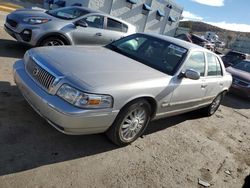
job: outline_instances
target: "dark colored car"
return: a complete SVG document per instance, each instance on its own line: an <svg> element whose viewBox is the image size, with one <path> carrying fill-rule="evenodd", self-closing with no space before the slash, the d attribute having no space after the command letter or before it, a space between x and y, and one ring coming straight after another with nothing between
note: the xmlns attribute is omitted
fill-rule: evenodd
<svg viewBox="0 0 250 188"><path fill-rule="evenodd" d="M212 51L214 51L215 47L215 45L209 41L195 34L181 34L175 37L176 38L189 42L193 43L208 49Z"/></svg>
<svg viewBox="0 0 250 188"><path fill-rule="evenodd" d="M233 78L233 82L231 88L230 87L230 92L240 95L249 99L250 99L250 61L248 60L244 60L242 61L241 61L235 65L226 69L227 71L227 72L231 73Z"/></svg>
<svg viewBox="0 0 250 188"><path fill-rule="evenodd" d="M223 62L226 68L227 67L232 66L243 60L249 59L249 55L248 54L236 51L229 51L226 55L222 57Z"/></svg>

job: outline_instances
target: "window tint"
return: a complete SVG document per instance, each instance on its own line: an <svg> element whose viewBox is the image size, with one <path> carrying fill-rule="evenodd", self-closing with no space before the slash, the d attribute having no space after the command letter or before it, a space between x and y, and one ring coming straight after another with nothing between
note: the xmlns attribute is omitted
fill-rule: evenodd
<svg viewBox="0 0 250 188"><path fill-rule="evenodd" d="M208 76L217 76L222 75L222 70L219 62L217 58L217 57L210 53L207 53L208 70Z"/></svg>
<svg viewBox="0 0 250 188"><path fill-rule="evenodd" d="M83 19L88 25L88 27L99 28L103 28L104 17L102 16L95 15L91 16L87 16L89 17Z"/></svg>
<svg viewBox="0 0 250 188"><path fill-rule="evenodd" d="M111 44L111 49L115 50L119 53L121 53L147 65L158 70L171 75L175 72L187 50L174 44L168 42L163 40L158 40L152 37L148 37L143 35L131 35L131 36L121 39Z"/></svg>
<svg viewBox="0 0 250 188"><path fill-rule="evenodd" d="M200 73L200 76L204 76L205 72L205 60L204 53L202 52L192 52L191 56L189 58L186 62L184 66L184 70L191 69L192 69Z"/></svg>
<svg viewBox="0 0 250 188"><path fill-rule="evenodd" d="M128 28L128 26L118 21L114 20L110 18L108 18L107 25L107 29L121 32L127 32Z"/></svg>

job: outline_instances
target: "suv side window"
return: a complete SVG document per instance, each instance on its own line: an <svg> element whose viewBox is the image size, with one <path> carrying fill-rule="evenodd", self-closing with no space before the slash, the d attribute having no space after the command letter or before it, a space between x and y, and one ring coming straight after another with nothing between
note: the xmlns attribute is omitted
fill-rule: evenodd
<svg viewBox="0 0 250 188"><path fill-rule="evenodd" d="M204 76L205 74L205 57L203 52L198 52L199 51L195 52L190 52L192 53L189 58L185 63L184 68L184 70L191 69L192 69L200 73L200 76Z"/></svg>
<svg viewBox="0 0 250 188"><path fill-rule="evenodd" d="M207 57L208 69L208 74L206 75L211 76L220 76L222 75L222 71L221 66L216 56L210 53L206 53Z"/></svg>
<svg viewBox="0 0 250 188"><path fill-rule="evenodd" d="M107 29L110 30L122 32L125 32L126 33L128 29L128 26L120 22L110 18L108 18L107 21Z"/></svg>
<svg viewBox="0 0 250 188"><path fill-rule="evenodd" d="M104 18L103 16L95 15L91 15L93 16L89 16L83 19L88 25L88 27L99 28L103 28Z"/></svg>

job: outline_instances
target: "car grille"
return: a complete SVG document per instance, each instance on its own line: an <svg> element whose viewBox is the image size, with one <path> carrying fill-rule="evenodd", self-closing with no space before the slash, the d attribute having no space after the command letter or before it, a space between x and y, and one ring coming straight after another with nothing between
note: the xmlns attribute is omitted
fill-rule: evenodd
<svg viewBox="0 0 250 188"><path fill-rule="evenodd" d="M52 85L57 77L54 76L39 65L31 58L30 58L26 66L26 68L28 72L34 80L35 80L43 87L47 90L49 90Z"/></svg>
<svg viewBox="0 0 250 188"><path fill-rule="evenodd" d="M16 28L18 24L17 22L11 19L10 19L7 17L6 21L11 27Z"/></svg>

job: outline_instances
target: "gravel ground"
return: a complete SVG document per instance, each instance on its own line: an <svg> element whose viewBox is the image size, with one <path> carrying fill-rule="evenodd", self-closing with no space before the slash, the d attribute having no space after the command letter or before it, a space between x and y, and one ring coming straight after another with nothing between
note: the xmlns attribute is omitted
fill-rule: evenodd
<svg viewBox="0 0 250 188"><path fill-rule="evenodd" d="M158 187L186 187L202 187L198 183L199 179L207 183L212 187L239 188L243 186L245 178L250 174L250 102L230 95L226 96L218 112L212 117L204 118L196 112L152 122L148 128L144 137L139 139L133 144L123 148L118 148L109 142L104 135L74 136L67 136L60 133L53 128L35 113L26 102L13 82L12 67L15 60L22 57L28 47L14 41L5 33L1 24L5 16L0 12L0 184L1 188L40 187Z"/></svg>

